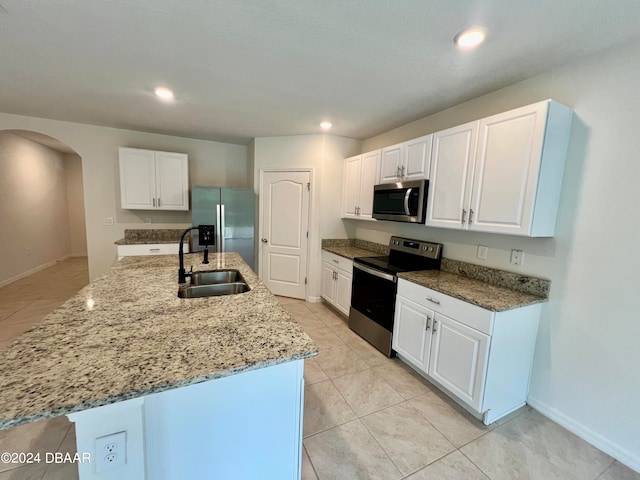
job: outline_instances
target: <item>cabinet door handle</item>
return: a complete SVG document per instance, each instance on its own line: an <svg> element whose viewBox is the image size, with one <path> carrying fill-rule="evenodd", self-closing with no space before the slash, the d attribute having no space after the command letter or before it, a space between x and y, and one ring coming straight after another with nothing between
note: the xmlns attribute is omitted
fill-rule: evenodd
<svg viewBox="0 0 640 480"><path fill-rule="evenodd" d="M397 168L396 177L399 178L400 176L400 166L397 166Z"/></svg>
<svg viewBox="0 0 640 480"><path fill-rule="evenodd" d="M471 225L473 221L474 210L472 209L470 209L469 218L469 225Z"/></svg>
<svg viewBox="0 0 640 480"><path fill-rule="evenodd" d="M434 333L436 333L437 329L436 331L437 321L435 320L434 319L432 331Z"/></svg>
<svg viewBox="0 0 640 480"><path fill-rule="evenodd" d="M153 201L153 207L156 207L156 200L154 197L152 201Z"/></svg>
<svg viewBox="0 0 640 480"><path fill-rule="evenodd" d="M462 217L461 222L463 226L465 224L466 216L466 209L462 209Z"/></svg>
<svg viewBox="0 0 640 480"><path fill-rule="evenodd" d="M339 264L339 261L338 260L332 259L333 262L337 264Z"/></svg>
<svg viewBox="0 0 640 480"><path fill-rule="evenodd" d="M431 325L430 326L431 318L432 317L427 316L426 331L428 331L430 329Z"/></svg>
<svg viewBox="0 0 640 480"><path fill-rule="evenodd" d="M161 205L161 200L159 197L157 200L157 206L160 207Z"/></svg>
<svg viewBox="0 0 640 480"><path fill-rule="evenodd" d="M405 175L405 168L404 164L401 168L401 177L404 177Z"/></svg>
<svg viewBox="0 0 640 480"><path fill-rule="evenodd" d="M268 243L268 240L266 238L262 238L261 241L263 243Z"/></svg>
<svg viewBox="0 0 640 480"><path fill-rule="evenodd" d="M159 252L160 250L160 248L150 248L149 251L152 252Z"/></svg>
<svg viewBox="0 0 640 480"><path fill-rule="evenodd" d="M440 303L440 301L433 299L429 297L426 297L426 300L439 305Z"/></svg>

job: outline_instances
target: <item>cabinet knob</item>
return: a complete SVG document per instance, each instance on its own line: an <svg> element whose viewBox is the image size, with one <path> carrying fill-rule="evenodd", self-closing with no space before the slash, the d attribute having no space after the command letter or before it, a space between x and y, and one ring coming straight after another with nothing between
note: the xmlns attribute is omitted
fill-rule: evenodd
<svg viewBox="0 0 640 480"><path fill-rule="evenodd" d="M265 238L263 238L261 239L262 243L268 243L268 240Z"/></svg>

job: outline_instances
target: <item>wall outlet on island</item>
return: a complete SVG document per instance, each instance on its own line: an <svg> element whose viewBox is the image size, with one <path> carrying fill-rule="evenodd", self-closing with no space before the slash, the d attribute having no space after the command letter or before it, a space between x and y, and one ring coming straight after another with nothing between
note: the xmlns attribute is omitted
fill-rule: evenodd
<svg viewBox="0 0 640 480"><path fill-rule="evenodd" d="M126 431L116 433L100 437L95 439L96 462L95 460L96 473L100 473L109 470L126 465Z"/></svg>
<svg viewBox="0 0 640 480"><path fill-rule="evenodd" d="M477 252L477 258L481 259L486 260L488 251L488 246L478 245Z"/></svg>
<svg viewBox="0 0 640 480"><path fill-rule="evenodd" d="M145 217L145 223L148 224L152 224L152 217Z"/></svg>

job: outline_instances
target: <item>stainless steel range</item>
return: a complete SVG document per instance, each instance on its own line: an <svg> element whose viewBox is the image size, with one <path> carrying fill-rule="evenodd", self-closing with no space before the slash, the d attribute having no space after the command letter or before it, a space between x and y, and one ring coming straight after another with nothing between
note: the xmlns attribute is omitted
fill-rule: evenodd
<svg viewBox="0 0 640 480"><path fill-rule="evenodd" d="M440 269L442 250L442 244L409 239L393 236L390 240L390 252L389 256L365 257L356 257L354 261L351 306L349 316L349 327L383 353L390 357L394 355L391 345L395 308L395 301L397 285L397 273L401 272Z"/></svg>

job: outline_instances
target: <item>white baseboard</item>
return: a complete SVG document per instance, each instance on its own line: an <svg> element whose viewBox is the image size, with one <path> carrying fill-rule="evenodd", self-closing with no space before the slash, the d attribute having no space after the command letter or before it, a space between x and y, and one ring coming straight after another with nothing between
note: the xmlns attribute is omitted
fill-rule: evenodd
<svg viewBox="0 0 640 480"><path fill-rule="evenodd" d="M52 266L60 262L69 259L73 255L69 254L62 257L40 265L31 269L27 271L5 280L0 281L0 287L8 285L20 279L47 268Z"/></svg>
<svg viewBox="0 0 640 480"><path fill-rule="evenodd" d="M75 253L71 254L71 257L77 258L78 257L88 257L88 253L86 252L81 252L79 253Z"/></svg>
<svg viewBox="0 0 640 480"><path fill-rule="evenodd" d="M560 425L577 436L599 449L633 470L640 473L640 457L614 443L600 434L592 430L563 413L541 401L535 399L530 396L526 401L532 408Z"/></svg>
<svg viewBox="0 0 640 480"><path fill-rule="evenodd" d="M312 303L320 303L321 301L321 297L319 296L311 296L307 297L306 301Z"/></svg>

